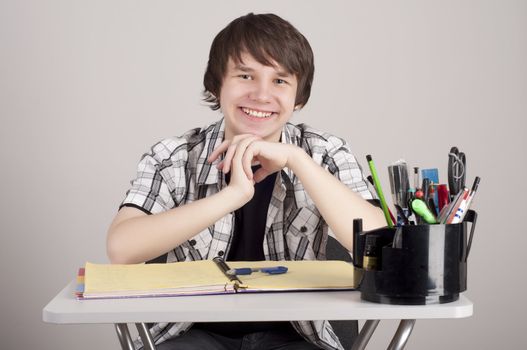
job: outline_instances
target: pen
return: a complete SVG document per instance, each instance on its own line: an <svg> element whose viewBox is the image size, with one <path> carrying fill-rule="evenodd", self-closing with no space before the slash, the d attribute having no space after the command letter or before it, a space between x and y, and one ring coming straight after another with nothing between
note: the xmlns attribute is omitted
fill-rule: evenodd
<svg viewBox="0 0 527 350"><path fill-rule="evenodd" d="M439 222L443 224L447 224L448 219L454 208L457 208L457 204L461 203L463 192L461 191L456 194L452 200L448 205L444 207L440 213L440 217L438 218Z"/></svg>
<svg viewBox="0 0 527 350"><path fill-rule="evenodd" d="M447 186L446 184L439 184L437 189L438 199L438 208L440 213L444 207L447 206L450 201L450 198Z"/></svg>
<svg viewBox="0 0 527 350"><path fill-rule="evenodd" d="M407 168L407 165L405 161L401 159L396 162L392 165L388 166L388 172L391 192L394 204L398 204L402 207L406 208L407 199L408 195L409 183Z"/></svg>
<svg viewBox="0 0 527 350"><path fill-rule="evenodd" d="M429 197L428 200L428 207L434 216L437 217L438 214L436 209L434 201L432 197Z"/></svg>
<svg viewBox="0 0 527 350"><path fill-rule="evenodd" d="M480 181L480 177L476 176L467 201L467 207L470 207L471 203L476 192L478 188Z"/></svg>
<svg viewBox="0 0 527 350"><path fill-rule="evenodd" d="M479 184L480 178L476 177L473 185L471 190L466 199L462 201L451 223L453 224L460 223L463 221L465 214L466 216L466 212L470 207L471 203L475 193L477 190Z"/></svg>
<svg viewBox="0 0 527 350"><path fill-rule="evenodd" d="M423 178L422 184L423 198L422 198L427 204L429 196L429 191L431 180L428 178Z"/></svg>
<svg viewBox="0 0 527 350"><path fill-rule="evenodd" d="M415 222L416 221L412 220L413 211L411 209L411 201L416 198L416 192L415 188L410 188L408 191L408 199L407 208L409 209L406 215L411 225L415 224ZM415 218L416 220L418 219L416 218Z"/></svg>
<svg viewBox="0 0 527 350"><path fill-rule="evenodd" d="M414 187L416 191L419 187L420 183L419 178L419 167L414 167Z"/></svg>
<svg viewBox="0 0 527 350"><path fill-rule="evenodd" d="M389 228L393 228L393 223L391 219L390 215L382 190L373 161L371 155L367 155L366 158L367 159L371 174L373 179L374 185L375 188L380 200L382 209Z"/></svg>
<svg viewBox="0 0 527 350"><path fill-rule="evenodd" d="M261 272L269 274L282 274L287 272L288 268L284 266L274 266L274 267L252 268L238 268L230 269L226 271L226 274L231 275L249 275L253 273L254 272Z"/></svg>
<svg viewBox="0 0 527 350"><path fill-rule="evenodd" d="M459 197L455 204L452 208L452 210L448 216L446 220L446 224L450 224L453 223L454 218L457 213L459 208L463 205L463 202L467 200L469 194L469 190L466 188L462 189L464 190L459 191L460 196Z"/></svg>
<svg viewBox="0 0 527 350"><path fill-rule="evenodd" d="M396 207L397 217L397 221L392 217L393 222L399 225L407 222L405 210L408 211L408 198L409 180L406 161L400 159L392 165L388 166L388 172L393 203Z"/></svg>
<svg viewBox="0 0 527 350"><path fill-rule="evenodd" d="M405 212L401 206L397 204L395 204L396 210L398 214L403 222L404 225L408 225L410 224L407 216Z"/></svg>
<svg viewBox="0 0 527 350"><path fill-rule="evenodd" d="M456 224L461 222L463 216L467 205L469 194L468 190L465 189L465 193L463 197L463 199L456 210L455 209L455 214L451 217L450 218L448 223L452 224Z"/></svg>

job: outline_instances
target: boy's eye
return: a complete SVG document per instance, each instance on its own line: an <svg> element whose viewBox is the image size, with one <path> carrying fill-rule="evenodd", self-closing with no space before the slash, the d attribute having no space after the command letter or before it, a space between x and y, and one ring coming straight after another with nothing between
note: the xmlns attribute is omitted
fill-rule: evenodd
<svg viewBox="0 0 527 350"><path fill-rule="evenodd" d="M247 74L243 74L239 75L239 77L245 80L247 80L251 79L251 76Z"/></svg>
<svg viewBox="0 0 527 350"><path fill-rule="evenodd" d="M282 79L275 79L275 83L280 84L285 84L288 82Z"/></svg>

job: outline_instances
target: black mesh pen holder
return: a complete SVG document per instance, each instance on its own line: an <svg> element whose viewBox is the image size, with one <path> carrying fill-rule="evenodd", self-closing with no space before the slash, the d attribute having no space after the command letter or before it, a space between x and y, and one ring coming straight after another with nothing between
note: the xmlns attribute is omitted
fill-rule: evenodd
<svg viewBox="0 0 527 350"><path fill-rule="evenodd" d="M356 271L356 284L361 293L361 299L379 303L411 305L418 305L444 303L458 300L460 292L467 290L467 261L477 220L477 212L470 210L461 224L408 225L397 228L382 228L365 232L362 231L362 221L358 219L354 221L354 241L353 254ZM468 231L470 222L470 234Z"/></svg>

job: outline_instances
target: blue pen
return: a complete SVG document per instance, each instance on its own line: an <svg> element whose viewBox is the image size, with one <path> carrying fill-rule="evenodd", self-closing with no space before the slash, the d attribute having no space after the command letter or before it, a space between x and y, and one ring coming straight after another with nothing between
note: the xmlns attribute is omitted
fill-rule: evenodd
<svg viewBox="0 0 527 350"><path fill-rule="evenodd" d="M253 273L254 272L261 272L269 274L282 274L287 272L288 268L284 266L275 266L273 267L251 268L240 268L230 269L225 272L229 275L249 275Z"/></svg>

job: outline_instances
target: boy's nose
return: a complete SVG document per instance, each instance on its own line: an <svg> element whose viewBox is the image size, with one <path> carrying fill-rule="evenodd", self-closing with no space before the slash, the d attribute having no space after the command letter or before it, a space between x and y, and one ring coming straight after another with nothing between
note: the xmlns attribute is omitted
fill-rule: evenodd
<svg viewBox="0 0 527 350"><path fill-rule="evenodd" d="M271 87L268 83L264 82L260 82L256 84L254 84L254 87L251 92L249 97L253 100L260 102L269 102L271 97Z"/></svg>

